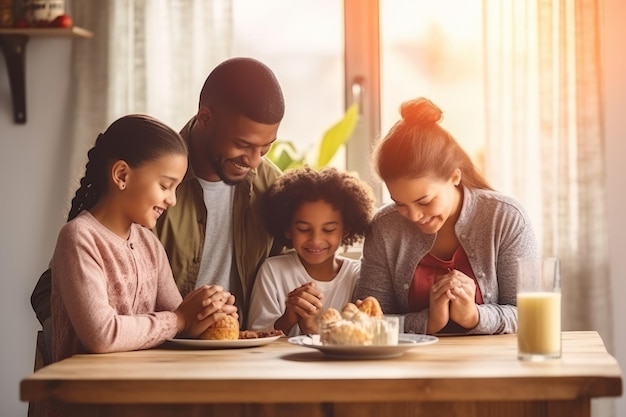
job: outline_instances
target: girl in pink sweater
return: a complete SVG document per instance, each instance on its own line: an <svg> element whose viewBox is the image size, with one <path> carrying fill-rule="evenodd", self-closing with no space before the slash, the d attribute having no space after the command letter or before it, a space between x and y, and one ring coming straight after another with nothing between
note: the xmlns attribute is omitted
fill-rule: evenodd
<svg viewBox="0 0 626 417"><path fill-rule="evenodd" d="M57 361L78 353L98 353L144 349L156 346L173 337L197 337L212 324L230 314L237 317L233 296L218 286L207 286L196 289L183 300L177 289L165 251L151 230L162 213L177 202L175 192L187 169L187 147L180 135L156 119L143 115L129 115L116 120L104 133L99 135L93 148L89 151L85 174L73 199L67 222L60 232L51 264L52 274L53 360Z"/></svg>

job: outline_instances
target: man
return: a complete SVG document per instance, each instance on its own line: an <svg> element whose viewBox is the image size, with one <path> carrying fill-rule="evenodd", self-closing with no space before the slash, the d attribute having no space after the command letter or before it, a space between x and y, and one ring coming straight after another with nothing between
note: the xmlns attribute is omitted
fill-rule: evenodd
<svg viewBox="0 0 626 417"><path fill-rule="evenodd" d="M261 62L250 58L232 58L218 65L209 75L201 91L198 112L180 132L188 143L189 153L188 171L177 191L177 205L167 210L158 221L155 232L166 249L179 290L184 296L198 286L206 284L217 284L234 295L243 329L246 322L250 294L257 270L267 256L280 252L265 229L258 206L260 197L280 174L280 170L264 157L277 137L277 130L284 114L284 101L281 88L273 72ZM31 296L31 303L42 326L50 317L50 270L42 275Z"/></svg>
<svg viewBox="0 0 626 417"><path fill-rule="evenodd" d="M263 261L272 251L273 240L266 231L260 212L259 198L280 174L280 170L264 157L277 137L277 130L284 114L284 102L281 88L272 71L260 62L247 58L233 58L217 66L208 77L201 91L198 112L180 132L189 144L189 169L177 192L177 205L167 210L157 223L156 231L168 254L179 289L183 295L203 284L218 284L233 293L243 325L246 321L250 294L257 271Z"/></svg>

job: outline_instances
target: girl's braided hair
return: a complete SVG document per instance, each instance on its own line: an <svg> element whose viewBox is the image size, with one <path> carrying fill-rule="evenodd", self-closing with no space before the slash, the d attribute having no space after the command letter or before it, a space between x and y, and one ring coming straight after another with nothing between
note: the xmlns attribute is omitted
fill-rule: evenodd
<svg viewBox="0 0 626 417"><path fill-rule="evenodd" d="M166 155L175 154L187 155L187 145L180 135L162 122L150 116L141 114L134 114L121 117L110 125L104 133L99 134L94 145L88 152L88 161L86 165L85 174L80 181L80 185L73 199L67 220L69 221L76 217L81 211L88 210L94 206L105 192L108 184L108 171L112 163L119 160L123 160L131 167L135 168L147 163L158 159Z"/></svg>

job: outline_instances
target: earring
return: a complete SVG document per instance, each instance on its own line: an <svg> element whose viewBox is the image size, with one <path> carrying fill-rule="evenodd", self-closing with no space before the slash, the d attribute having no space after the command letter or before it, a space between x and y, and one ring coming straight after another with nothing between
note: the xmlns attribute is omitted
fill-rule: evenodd
<svg viewBox="0 0 626 417"><path fill-rule="evenodd" d="M121 183L120 186L120 190L122 190L122 192L125 188L126 187L125 183Z"/></svg>

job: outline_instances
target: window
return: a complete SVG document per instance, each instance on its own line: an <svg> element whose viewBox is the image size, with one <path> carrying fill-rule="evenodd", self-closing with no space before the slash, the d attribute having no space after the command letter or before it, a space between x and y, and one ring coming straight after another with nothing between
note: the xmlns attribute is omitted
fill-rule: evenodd
<svg viewBox="0 0 626 417"><path fill-rule="evenodd" d="M312 148L328 128L344 115L343 80L344 67L343 48L343 4L336 0L278 0L233 0L233 56L251 56L264 62L274 71L282 86L286 104L285 116L279 130L279 140L291 140L301 152ZM334 165L344 168L345 154L335 158Z"/></svg>
<svg viewBox="0 0 626 417"><path fill-rule="evenodd" d="M380 2L381 42L381 130L384 135L399 118L399 106L403 101L422 96L428 98L443 110L442 126L450 132L479 167L483 166L482 156L484 147L485 130L482 31L482 0L453 0L439 1L417 0L384 0Z"/></svg>
<svg viewBox="0 0 626 417"><path fill-rule="evenodd" d="M286 115L279 131L279 139L290 140L301 150L312 147L328 127L339 119L348 105L355 101L360 105L362 116L358 127L345 152L336 157L333 165L356 172L374 186L378 199L386 201L385 190L370 171L369 153L373 144L399 117L398 108L403 101L420 96L433 100L444 112L443 125L453 134L480 167L484 139L482 19L482 0L450 0L442 1L420 0L346 0L342 3L335 0L268 0L261 2L250 0L234 0L233 8L234 28L233 54L258 57L274 70L283 87L286 103Z"/></svg>

